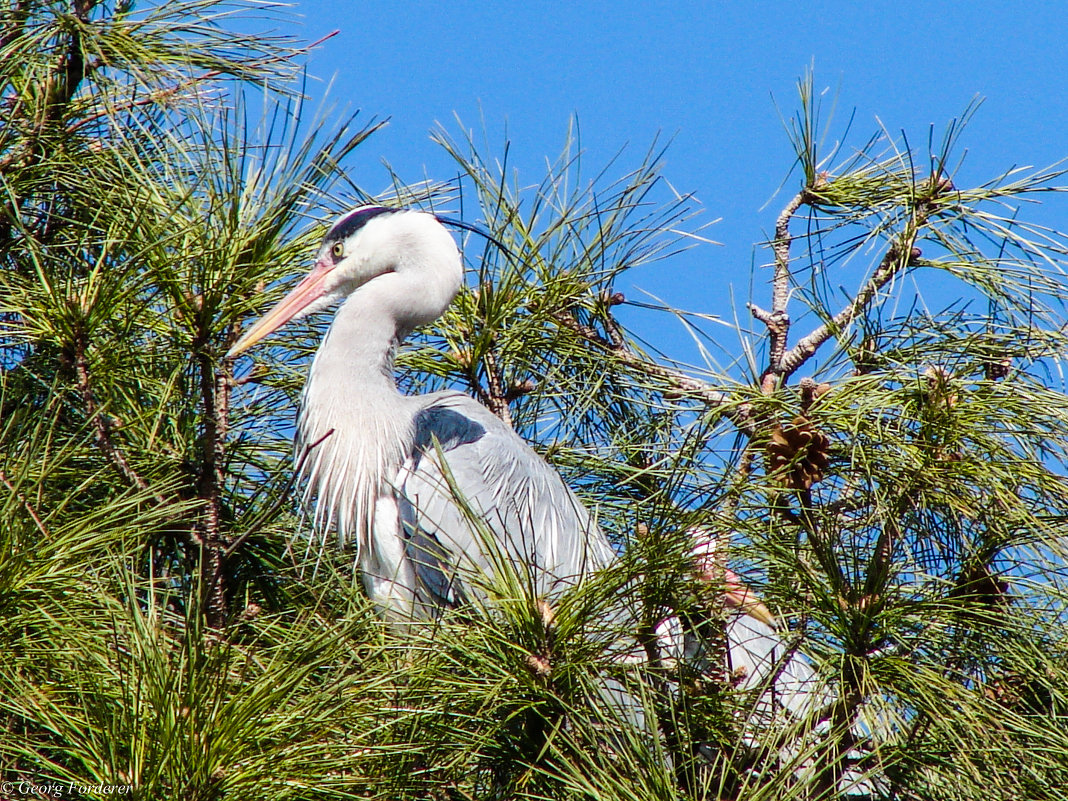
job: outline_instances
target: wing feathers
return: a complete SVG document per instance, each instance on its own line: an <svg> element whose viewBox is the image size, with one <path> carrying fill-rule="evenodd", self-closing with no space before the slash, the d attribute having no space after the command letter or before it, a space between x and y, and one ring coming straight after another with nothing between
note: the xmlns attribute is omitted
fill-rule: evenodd
<svg viewBox="0 0 1068 801"><path fill-rule="evenodd" d="M416 415L414 451L398 478L397 488L407 545L425 601L450 607L463 599L463 572L474 571L492 575L502 559L525 569L539 596L549 594L608 564L614 556L611 546L578 498L566 486L555 471L507 426L474 400L456 393L442 393L427 397L427 406Z"/></svg>

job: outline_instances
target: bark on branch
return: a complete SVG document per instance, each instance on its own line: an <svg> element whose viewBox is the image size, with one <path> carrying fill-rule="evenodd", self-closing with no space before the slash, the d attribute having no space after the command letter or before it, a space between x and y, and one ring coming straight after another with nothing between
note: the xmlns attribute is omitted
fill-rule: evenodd
<svg viewBox="0 0 1068 801"><path fill-rule="evenodd" d="M772 394L782 372L780 368L790 329L790 320L788 312L791 278L790 266L792 237L789 232L789 225L797 211L809 201L808 189L803 189L790 200L777 217L772 248L774 256L772 287L772 307L770 311L751 303L747 306L752 316L765 325L769 338L769 358L768 365L761 378L761 389L764 394Z"/></svg>
<svg viewBox="0 0 1068 801"><path fill-rule="evenodd" d="M922 221L917 217L912 221L899 239L892 244L872 276L851 301L828 321L822 324L797 342L790 350L783 354L779 363L779 373L786 379L812 357L821 345L852 323L871 303L885 286L920 257L921 253L915 244Z"/></svg>
<svg viewBox="0 0 1068 801"><path fill-rule="evenodd" d="M807 201L808 193L804 190L792 198L780 213L776 222L773 249L775 259L772 286L772 309L767 321L770 338L770 369L774 372L779 373L779 365L786 346L790 323L787 309L789 304L791 276L790 267L792 238L789 232L790 223L796 213Z"/></svg>
<svg viewBox="0 0 1068 801"><path fill-rule="evenodd" d="M891 243L884 257L870 278L846 306L787 350L790 322L787 309L791 282L790 253L792 238L789 233L789 225L797 211L811 200L810 190L806 188L792 198L777 218L773 248L775 259L772 286L772 309L768 311L749 303L750 314L766 325L769 336L769 364L762 380L762 391L771 393L779 381L784 381L813 356L821 345L852 323L877 297L881 290L906 268L914 264L921 254L915 245L921 230L937 207L933 201L940 194L953 187L946 178L934 175L927 186L919 185L921 196L916 198L912 213L903 230Z"/></svg>
<svg viewBox="0 0 1068 801"><path fill-rule="evenodd" d="M483 358L487 380L487 385L484 389L480 383L477 388L482 402L497 416L512 429L513 425L510 410L508 392L498 366L492 346L486 350Z"/></svg>
<svg viewBox="0 0 1068 801"><path fill-rule="evenodd" d="M204 593L206 621L211 629L218 629L225 625L229 611L229 575L226 568L226 560L231 540L223 533L221 493L223 484L226 452L225 443L229 419L230 379L230 364L224 359L224 369L216 371L210 354L204 349L203 342L207 341L207 332L201 331L196 355L200 376L204 423L198 494L204 505L202 515L195 526L200 530L202 585Z"/></svg>

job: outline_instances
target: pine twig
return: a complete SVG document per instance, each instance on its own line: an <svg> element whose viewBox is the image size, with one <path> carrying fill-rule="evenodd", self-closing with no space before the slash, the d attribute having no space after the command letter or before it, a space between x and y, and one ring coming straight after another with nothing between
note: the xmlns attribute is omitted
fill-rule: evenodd
<svg viewBox="0 0 1068 801"><path fill-rule="evenodd" d="M678 394L694 398L713 408L727 406L733 401L729 394L712 388L706 383L675 370L645 359L627 347L617 323L613 322L608 326L609 338L603 335L592 327L581 322L570 311L560 311L550 313L554 321L581 338L609 352L625 366L666 381ZM745 431L751 433L751 412L748 404L743 404L724 410L725 416Z"/></svg>
<svg viewBox="0 0 1068 801"><path fill-rule="evenodd" d="M772 280L772 309L768 311L753 303L746 304L753 317L765 325L769 338L769 358L768 365L761 377L760 389L766 395L772 394L782 373L781 364L786 348L790 326L788 307L790 295L791 274L790 267L792 238L789 232L789 225L797 211L809 201L809 193L807 187L793 197L780 213L776 220L775 235L772 245L774 256L774 272Z"/></svg>
<svg viewBox="0 0 1068 801"><path fill-rule="evenodd" d="M479 387L479 393L487 407L512 429L513 427L509 404L508 391L505 387L498 367L496 357L491 346L486 351L484 357L485 367L487 378L487 385L485 389Z"/></svg>
<svg viewBox="0 0 1068 801"><path fill-rule="evenodd" d="M204 420L203 444L198 481L198 494L204 505L202 514L194 526L202 531L199 538L202 549L202 573L208 626L213 629L223 628L229 612L229 577L226 570L226 557L230 543L223 531L221 491L225 477L224 466L226 453L225 442L229 419L229 400L231 388L231 364L224 359L224 369L216 370L210 355L202 344L208 340L207 332L201 330L196 349L196 360L199 367Z"/></svg>
<svg viewBox="0 0 1068 801"><path fill-rule="evenodd" d="M164 506L168 502L158 492L151 490L149 485L130 465L125 456L113 440L111 421L98 407L91 384L86 352L86 344L82 336L75 344L74 365L78 389L88 417L94 426L95 436L98 445L114 468L131 484L139 490L149 493L152 499L160 506Z"/></svg>
<svg viewBox="0 0 1068 801"><path fill-rule="evenodd" d="M25 497L13 484L9 479L3 469L0 469L0 481L14 496L24 507L34 522L38 529L46 539L51 539L50 534L34 507Z"/></svg>
<svg viewBox="0 0 1068 801"><path fill-rule="evenodd" d="M790 255L792 240L789 231L789 225L797 211L808 201L808 192L806 188L793 197L780 213L776 221L773 249L775 260L772 287L772 314L785 313L788 305L790 285Z"/></svg>
<svg viewBox="0 0 1068 801"><path fill-rule="evenodd" d="M807 362L826 341L853 322L870 304L882 289L901 272L921 256L921 251L914 246L924 219L917 215L896 242L892 244L872 276L851 301L828 321L822 324L800 340L782 356L778 366L782 376L786 378Z"/></svg>

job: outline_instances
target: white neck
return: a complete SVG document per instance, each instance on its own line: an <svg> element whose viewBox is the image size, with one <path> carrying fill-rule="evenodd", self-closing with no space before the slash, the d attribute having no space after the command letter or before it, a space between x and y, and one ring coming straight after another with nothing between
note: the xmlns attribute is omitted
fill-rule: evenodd
<svg viewBox="0 0 1068 801"><path fill-rule="evenodd" d="M317 496L315 528L324 534L334 525L343 544L355 544L361 552L366 548L376 499L389 488L412 444L414 409L408 398L398 392L393 372L393 362L399 334L393 312L382 298L383 288L372 281L350 296L339 309L315 357L303 393L297 429L295 458L304 462L300 473L307 478L306 497Z"/></svg>

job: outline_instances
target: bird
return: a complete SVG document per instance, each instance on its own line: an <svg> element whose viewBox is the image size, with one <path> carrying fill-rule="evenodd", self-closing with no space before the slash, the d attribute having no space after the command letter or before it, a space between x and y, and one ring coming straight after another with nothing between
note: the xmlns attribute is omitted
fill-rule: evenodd
<svg viewBox="0 0 1068 801"><path fill-rule="evenodd" d="M313 360L301 397L294 441L299 477L305 480L306 501L315 500L314 527L323 536L334 530L340 547L354 549L365 590L385 619L398 622L433 618L466 602L472 590L470 576L491 574L504 558L526 579L537 598L549 598L618 563L618 555L587 508L551 466L505 422L468 394L451 390L408 396L399 391L393 369L397 349L410 333L442 316L464 284L462 256L445 219L424 211L365 204L337 218L325 235L310 273L236 341L226 355L231 360L289 322L335 306L339 307ZM745 666L748 684L776 670L776 656L784 651L772 617L732 572L715 567L715 537L693 530L695 570L702 579L723 586L723 600L732 617L728 629L733 663ZM678 620L661 625L662 639L677 653L683 650ZM812 677L797 661L796 675L779 669L799 686Z"/></svg>
<svg viewBox="0 0 1068 801"><path fill-rule="evenodd" d="M780 634L780 622L738 575L725 566L719 536L707 527L697 526L685 530L696 578L720 590L723 604L728 614L726 623L728 667L736 687L741 690L760 689L773 690L755 706L754 713L759 717L772 719L780 708L795 714L802 714L810 708L816 696L826 697L819 690L817 676L807 659L788 646ZM674 644L681 642L684 650L701 647L694 636L669 619L662 626L663 650L671 650ZM769 676L775 679L770 687L766 686Z"/></svg>
<svg viewBox="0 0 1068 801"><path fill-rule="evenodd" d="M544 460L498 417L468 395L452 390L412 396L400 393L393 373L396 349L412 331L441 317L463 284L463 266L459 248L439 218L423 211L363 205L338 218L327 232L310 273L235 343L227 355L231 359L286 323L341 303L313 360L303 392L296 426L295 451L306 452L301 469L308 498L316 497L315 526L318 531L335 530L341 547L354 547L366 592L386 618L400 620L434 616L439 610L463 604L468 590L460 575L466 571L492 571L493 560L503 557L523 566L538 595L550 596L613 562L615 552L583 504ZM469 519L471 509L489 529L497 555Z"/></svg>

